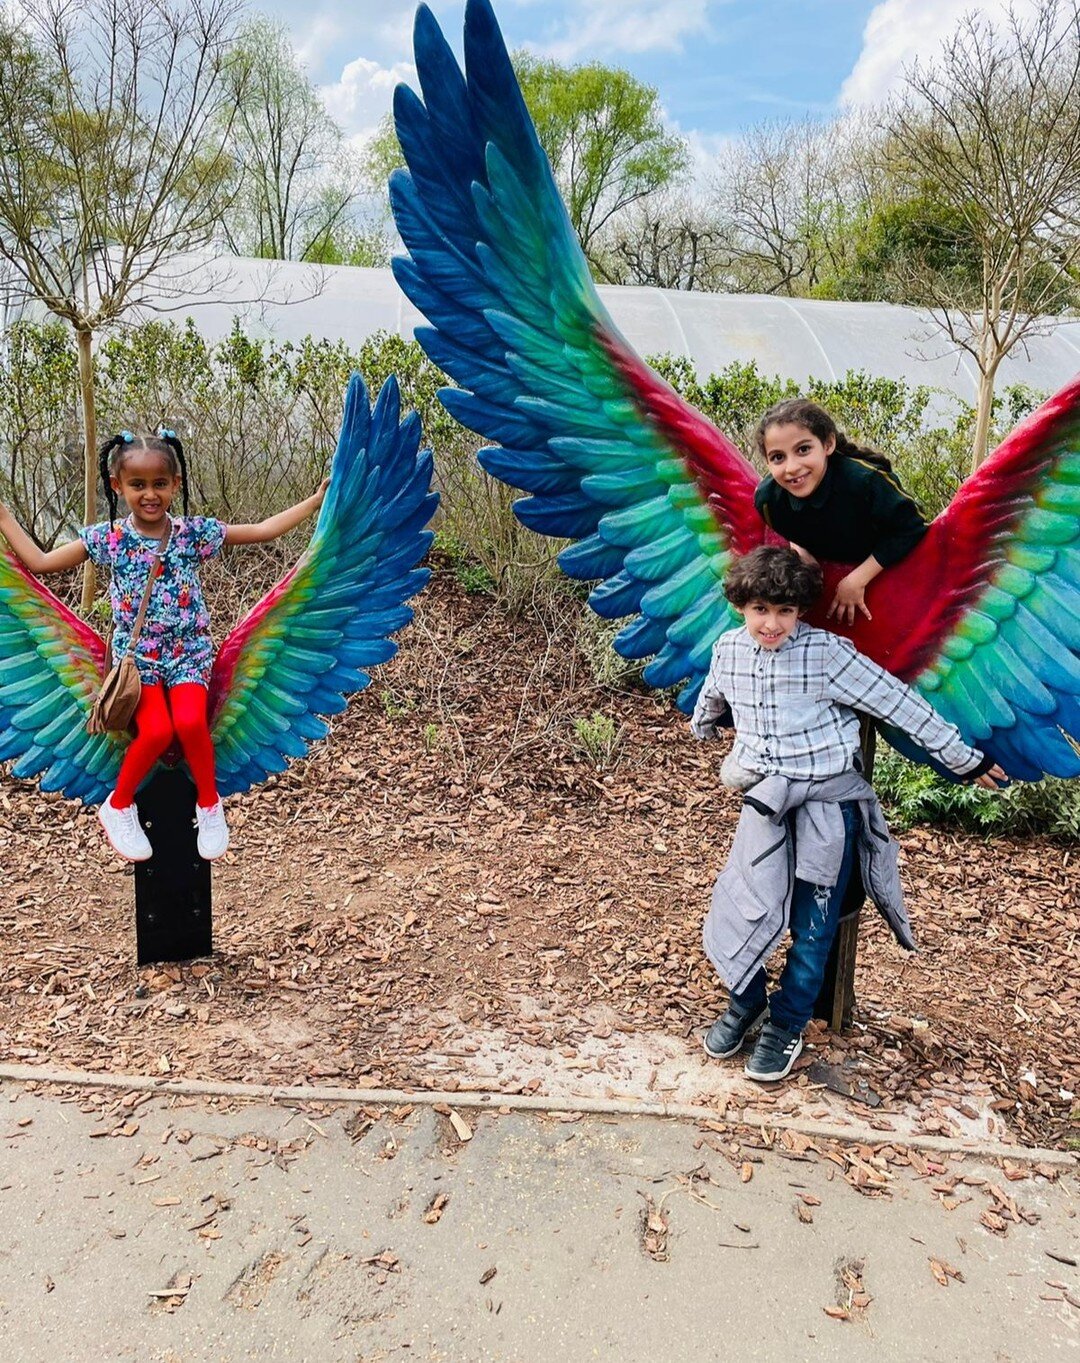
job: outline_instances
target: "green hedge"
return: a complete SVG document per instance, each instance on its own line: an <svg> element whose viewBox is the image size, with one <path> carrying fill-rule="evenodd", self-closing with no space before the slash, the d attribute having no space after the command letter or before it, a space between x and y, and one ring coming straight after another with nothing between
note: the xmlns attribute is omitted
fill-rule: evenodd
<svg viewBox="0 0 1080 1363"><path fill-rule="evenodd" d="M352 368L359 368L373 394L392 371L402 387L403 406L420 412L426 443L433 445L442 500L437 541L466 590L492 592L511 610L550 607L552 595L581 595L579 585L564 582L553 563L558 547L522 527L511 512L515 493L484 475L474 459L480 440L449 417L436 397L446 379L414 342L386 333L375 334L359 349L310 338L295 344L253 339L237 329L219 344L206 344L189 319L185 324L149 322L104 338L95 357L99 429L152 428L163 422L179 430L189 451L196 506L229 519L257 519L308 494L322 476L336 441L344 386ZM68 327L19 323L10 329L0 350L0 495L44 546L71 535L80 523L82 482L76 356ZM956 399L953 423L930 420L931 390L854 371L838 381L810 381L803 391L826 406L853 438L875 445L893 458L905 482L930 516L947 504L968 466L973 409ZM902 823L924 819L994 832L1047 832L1065 838L1080 838L1080 782L1019 786L1000 796L950 784L888 752L882 754L877 783ZM700 382L685 359L661 356L650 361L673 386L750 453L753 428L765 407L798 391L794 383L762 375L754 364L734 364ZM614 656L610 645L616 626L584 617L580 643L600 681L617 685L641 670ZM1036 404L1037 394L1017 387L1003 392L994 410L1000 436Z"/></svg>
<svg viewBox="0 0 1080 1363"><path fill-rule="evenodd" d="M1037 783L1018 783L996 793L974 786L949 782L926 767L912 763L885 745L880 745L874 771L874 785L896 824L903 828L919 823L951 826L974 832L1023 836L1037 833L1070 842L1080 839L1080 780L1045 779Z"/></svg>

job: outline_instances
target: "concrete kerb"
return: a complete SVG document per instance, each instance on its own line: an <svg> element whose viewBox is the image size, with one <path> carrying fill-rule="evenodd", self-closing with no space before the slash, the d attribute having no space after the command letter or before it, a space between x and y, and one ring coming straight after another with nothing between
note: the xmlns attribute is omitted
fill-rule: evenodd
<svg viewBox="0 0 1080 1363"><path fill-rule="evenodd" d="M926 1135L898 1133L894 1136L865 1124L841 1125L740 1109L735 1115L696 1105L614 1099L543 1096L469 1090L453 1091L348 1088L331 1086L278 1086L222 1081L172 1080L142 1075L123 1075L0 1063L0 1080L23 1084L48 1084L150 1092L164 1096L217 1097L278 1103L298 1102L391 1107L414 1105L510 1111L658 1117L690 1121L715 1120L733 1128L783 1131L850 1144L881 1145L1021 1163L1043 1163L1066 1169L1080 1169L1080 1154L1045 1148Z"/></svg>

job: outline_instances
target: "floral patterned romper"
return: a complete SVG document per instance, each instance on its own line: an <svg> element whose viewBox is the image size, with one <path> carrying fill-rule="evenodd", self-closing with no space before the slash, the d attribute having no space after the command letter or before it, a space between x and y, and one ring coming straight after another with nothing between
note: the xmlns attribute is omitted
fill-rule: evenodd
<svg viewBox="0 0 1080 1363"><path fill-rule="evenodd" d="M225 523L212 517L171 517L172 531L151 595L134 658L142 682L170 687L187 683L208 684L214 653L209 618L198 576L199 564L221 551L226 531ZM94 565L111 569L110 596L114 626L112 653L117 662L127 650L149 571L158 566L160 541L137 533L129 518L117 523L104 522L84 528L79 534Z"/></svg>

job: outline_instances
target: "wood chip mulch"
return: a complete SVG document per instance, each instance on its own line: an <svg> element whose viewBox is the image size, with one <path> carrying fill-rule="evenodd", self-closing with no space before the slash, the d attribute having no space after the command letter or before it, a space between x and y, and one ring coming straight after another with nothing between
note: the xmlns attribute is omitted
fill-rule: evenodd
<svg viewBox="0 0 1080 1363"><path fill-rule="evenodd" d="M717 784L722 745L696 745L666 698L596 686L580 646L581 606L566 596L542 625L535 614L511 621L486 597L465 595L444 569L422 596L398 657L379 672L308 759L229 806L234 848L215 872L215 957L203 963L136 969L131 872L109 854L92 813L5 776L0 784L4 882L0 913L0 1058L30 1063L252 1082L453 1087L429 1061L471 1055L488 1029L551 1048L555 1065L565 1065L582 1039L647 1032L687 1036L722 1008L723 994L699 947L709 889L733 835L737 798ZM920 953L906 957L871 910L863 913L855 1029L841 1037L819 1036L817 1052L826 1062L853 1065L889 1109L915 1105L925 1130L945 1134L988 1099L1014 1139L1077 1148L1080 991L1077 849L1037 838L1019 842L926 828L902 835L903 870ZM606 769L581 752L572 723L599 710L619 725L618 751ZM600 1003L614 1022L596 1023L591 1007Z"/></svg>

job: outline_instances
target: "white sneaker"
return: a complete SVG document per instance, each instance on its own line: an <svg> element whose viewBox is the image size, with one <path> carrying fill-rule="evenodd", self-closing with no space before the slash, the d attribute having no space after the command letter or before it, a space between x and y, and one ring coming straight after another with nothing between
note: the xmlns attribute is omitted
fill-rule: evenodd
<svg viewBox="0 0 1080 1363"><path fill-rule="evenodd" d="M196 815L198 827L197 847L199 855L205 860L214 860L220 858L229 847L229 832L220 800L207 809L196 804Z"/></svg>
<svg viewBox="0 0 1080 1363"><path fill-rule="evenodd" d="M124 808L114 807L111 794L96 812L111 846L122 858L134 862L147 861L153 856L153 849L139 822L137 809L134 803Z"/></svg>

